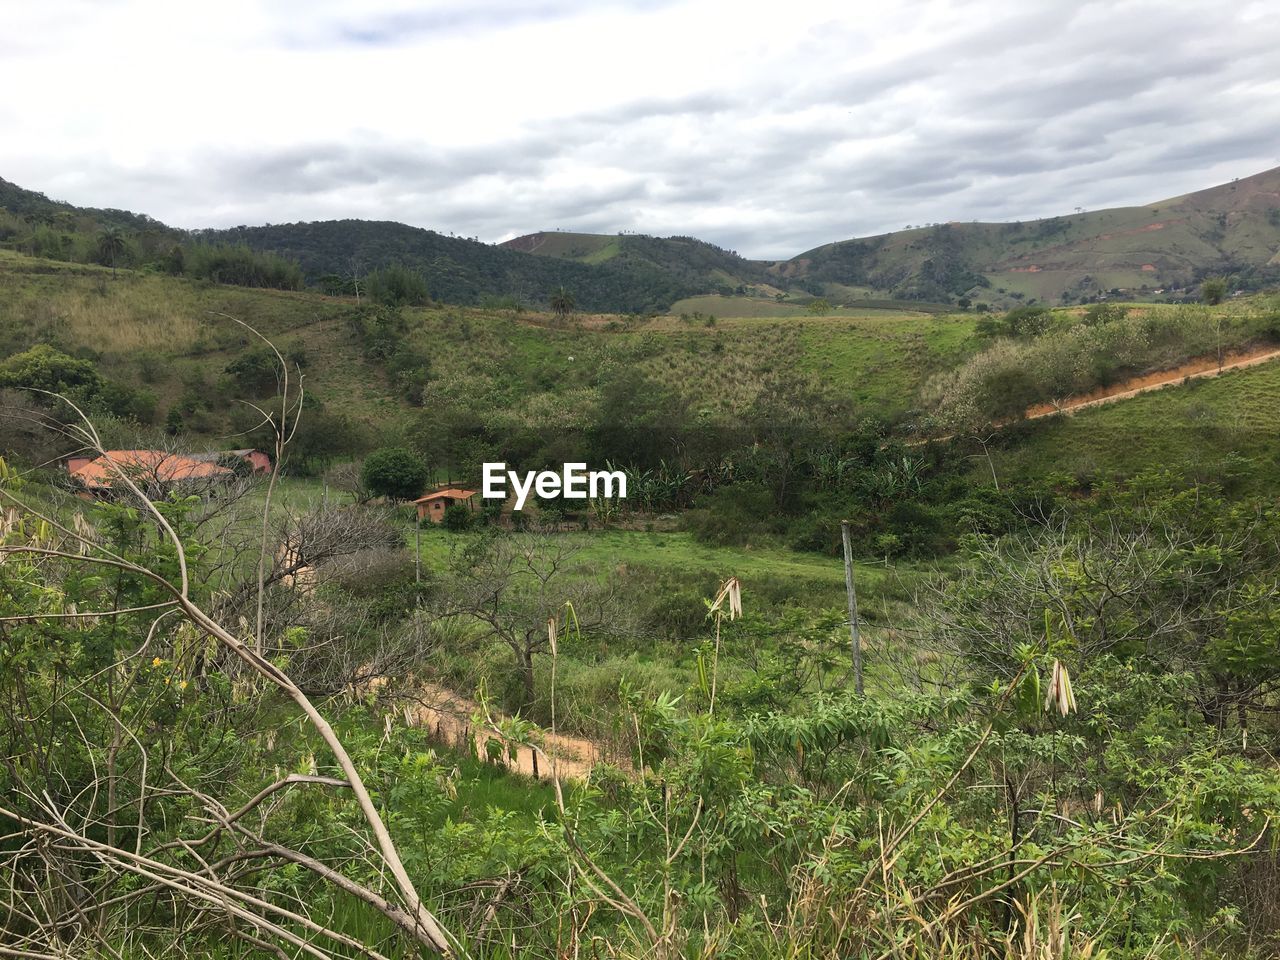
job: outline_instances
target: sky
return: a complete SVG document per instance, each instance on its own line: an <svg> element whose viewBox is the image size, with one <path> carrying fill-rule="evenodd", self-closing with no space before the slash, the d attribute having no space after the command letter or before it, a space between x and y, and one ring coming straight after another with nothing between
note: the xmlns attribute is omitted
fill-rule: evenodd
<svg viewBox="0 0 1280 960"><path fill-rule="evenodd" d="M388 219L495 243L536 229L693 235L756 258L786 258L828 241L944 221L1025 219L1158 200L1280 166L1280 3L1080 0L795 0L765 3L748 0L218 0L0 0L0 177L75 204L130 209L185 228L346 218Z"/></svg>

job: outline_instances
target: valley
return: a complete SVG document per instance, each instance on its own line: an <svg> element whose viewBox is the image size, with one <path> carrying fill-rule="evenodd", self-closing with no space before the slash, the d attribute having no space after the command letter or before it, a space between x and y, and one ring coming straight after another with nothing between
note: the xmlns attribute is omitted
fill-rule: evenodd
<svg viewBox="0 0 1280 960"><path fill-rule="evenodd" d="M1082 214L1059 225L950 225L819 248L784 264L755 262L689 238L539 233L496 247L392 224L343 222L185 234L114 211L69 209L10 190L0 258L0 495L5 501L0 577L6 841L0 842L0 945L41 958L62 935L84 956L150 956L178 930L190 956L744 958L1262 958L1276 941L1266 904L1280 785L1275 765L1280 578L1280 298L1241 265L1267 242L1269 175L1157 206ZM627 497L482 499L484 464L537 472L574 462L627 475ZM1193 255L1143 273L1155 235L1188 238L1226 206L1231 230ZM89 487L70 466L87 461L110 480ZM200 481L147 464L201 463ZM1161 302L1151 283L1180 284L1182 302Z"/></svg>

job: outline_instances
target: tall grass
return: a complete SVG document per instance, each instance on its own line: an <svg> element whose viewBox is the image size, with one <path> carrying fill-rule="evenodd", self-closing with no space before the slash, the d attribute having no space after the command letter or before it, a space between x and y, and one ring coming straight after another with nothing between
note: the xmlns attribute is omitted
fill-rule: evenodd
<svg viewBox="0 0 1280 960"><path fill-rule="evenodd" d="M1252 304L1217 307L1177 306L1142 309L1108 323L1092 325L1082 322L1053 327L1041 336L1025 340L1001 339L956 369L934 376L923 389L923 402L944 428L1021 415L1030 404L1062 400L1111 385L1129 377L1174 367L1194 358L1226 353L1280 337L1280 317L1269 309Z"/></svg>

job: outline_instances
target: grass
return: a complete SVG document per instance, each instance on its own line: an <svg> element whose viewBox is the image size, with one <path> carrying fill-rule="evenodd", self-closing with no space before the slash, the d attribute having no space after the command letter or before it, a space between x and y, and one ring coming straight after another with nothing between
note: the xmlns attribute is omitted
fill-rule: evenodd
<svg viewBox="0 0 1280 960"><path fill-rule="evenodd" d="M801 337L802 352L798 366L810 374L833 383L862 403L884 410L901 409L912 405L921 383L929 373L955 364L976 348L973 332L975 319L964 315L899 317L891 319L868 318L854 324L842 323L839 318L823 318L804 327Z"/></svg>
<svg viewBox="0 0 1280 960"><path fill-rule="evenodd" d="M705 295L678 300L668 311L669 316L697 313L714 315L718 320L725 318L805 318L810 316L806 302L800 302L743 296ZM846 304L834 303L829 317L874 317L910 315L937 312L939 304L918 304L912 301L868 300L864 304L856 301Z"/></svg>
<svg viewBox="0 0 1280 960"><path fill-rule="evenodd" d="M468 397L496 432L519 428L552 432L594 415L600 369L632 365L680 391L692 407L736 418L748 408L767 379L809 376L886 414L910 406L923 373L957 350L969 327L917 314L871 310L857 316L808 317L798 306L761 300L762 309L781 316L726 318L713 326L691 325L671 316L645 321L589 317L562 327L541 314L441 306L406 310L409 344L430 344L426 408ZM404 431L421 415L379 363L368 360L347 319L353 303L312 293L247 289L122 269L114 280L106 268L45 261L0 250L0 357L46 341L69 353L93 359L108 378L146 388L157 397L155 420L160 424L173 406L199 404L197 415L184 414L186 429L206 438L228 434L240 394L224 372L231 360L258 345L250 334L221 313L251 323L289 354L304 357L307 391L328 408L342 411L377 444L403 442Z"/></svg>
<svg viewBox="0 0 1280 960"><path fill-rule="evenodd" d="M742 581L745 596L780 601L789 594L797 605L818 609L840 607L846 603L843 567L839 558L801 552L770 542L746 548L714 546L700 543L688 532L609 530L557 534L575 547L573 562L580 576L597 576L613 572L622 575L643 571L678 575L685 582L713 584L735 575ZM473 534L456 534L437 528L424 528L420 539L423 568L439 573L447 568L451 552ZM856 583L869 595L893 591L893 581L902 574L911 575L916 571L905 567L887 567L878 563L855 564Z"/></svg>
<svg viewBox="0 0 1280 960"><path fill-rule="evenodd" d="M1198 476L1211 476L1256 488L1275 489L1280 460L1280 438L1275 427L1275 412L1280 401L1280 361L1228 372L1217 378L1198 380L1080 412L1072 417L1047 418L1027 427L1029 435L1016 446L994 454L1001 476L1031 478L1063 473L1081 476L1129 476L1146 469L1167 467L1187 469Z"/></svg>

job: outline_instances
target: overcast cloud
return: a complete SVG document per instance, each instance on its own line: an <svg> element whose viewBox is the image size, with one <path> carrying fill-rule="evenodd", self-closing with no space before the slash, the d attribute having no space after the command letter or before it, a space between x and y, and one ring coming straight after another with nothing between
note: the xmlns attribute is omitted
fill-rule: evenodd
<svg viewBox="0 0 1280 960"><path fill-rule="evenodd" d="M1280 165L1280 10L1276 3L1001 0L954 2L563 0L225 0L201 5L163 0L0 0L0 177L77 204L131 208L183 228L352 217L396 220L493 242L540 229L692 234L758 258L788 257L823 242L935 221L1018 219L1157 200Z"/></svg>

